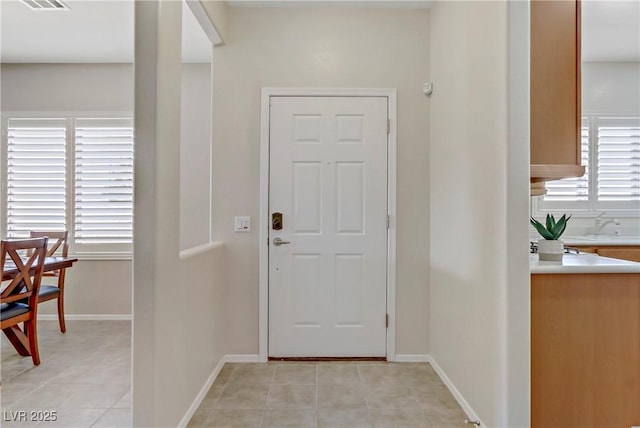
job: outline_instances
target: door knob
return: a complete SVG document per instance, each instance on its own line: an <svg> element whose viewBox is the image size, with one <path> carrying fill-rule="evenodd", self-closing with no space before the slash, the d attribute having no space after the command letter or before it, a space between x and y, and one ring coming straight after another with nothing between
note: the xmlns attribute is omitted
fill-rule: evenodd
<svg viewBox="0 0 640 428"><path fill-rule="evenodd" d="M290 244L290 242L288 241L283 241L281 238L277 237L273 239L273 244L276 246L284 245L286 244Z"/></svg>

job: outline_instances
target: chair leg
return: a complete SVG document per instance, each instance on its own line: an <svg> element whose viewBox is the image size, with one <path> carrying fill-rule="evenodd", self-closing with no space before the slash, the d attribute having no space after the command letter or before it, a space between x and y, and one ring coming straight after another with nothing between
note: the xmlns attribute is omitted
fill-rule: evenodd
<svg viewBox="0 0 640 428"><path fill-rule="evenodd" d="M37 319L32 319L25 322L25 332L28 336L29 344L30 351L34 365L40 365L40 361L38 345L37 336Z"/></svg>
<svg viewBox="0 0 640 428"><path fill-rule="evenodd" d="M64 312L64 299L62 291L61 291L59 296L58 297L58 315L60 330L62 333L66 333L66 328Z"/></svg>

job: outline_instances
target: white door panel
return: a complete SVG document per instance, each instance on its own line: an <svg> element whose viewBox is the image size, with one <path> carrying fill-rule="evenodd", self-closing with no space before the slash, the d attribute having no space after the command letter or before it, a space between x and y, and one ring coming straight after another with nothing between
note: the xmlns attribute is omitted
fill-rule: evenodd
<svg viewBox="0 0 640 428"><path fill-rule="evenodd" d="M283 213L283 230L270 229L269 272L269 356L281 357L361 356L366 357L385 356L386 346L387 184L387 97L272 97L270 112L270 179L269 202L271 212ZM277 237L291 243L278 246L272 244Z"/></svg>

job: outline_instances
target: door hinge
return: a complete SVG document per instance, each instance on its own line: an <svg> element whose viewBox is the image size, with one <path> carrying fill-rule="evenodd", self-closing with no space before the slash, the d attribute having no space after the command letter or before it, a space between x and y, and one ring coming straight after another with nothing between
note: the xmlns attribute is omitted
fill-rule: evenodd
<svg viewBox="0 0 640 428"><path fill-rule="evenodd" d="M391 229L390 228L390 215L387 215L387 230Z"/></svg>
<svg viewBox="0 0 640 428"><path fill-rule="evenodd" d="M385 315L385 327L388 328L389 326L389 317L388 313L386 314Z"/></svg>
<svg viewBox="0 0 640 428"><path fill-rule="evenodd" d="M269 245L270 241L269 243L269 238L267 238L267 245Z"/></svg>
<svg viewBox="0 0 640 428"><path fill-rule="evenodd" d="M387 133L389 136L391 127L391 122L389 118L387 120Z"/></svg>

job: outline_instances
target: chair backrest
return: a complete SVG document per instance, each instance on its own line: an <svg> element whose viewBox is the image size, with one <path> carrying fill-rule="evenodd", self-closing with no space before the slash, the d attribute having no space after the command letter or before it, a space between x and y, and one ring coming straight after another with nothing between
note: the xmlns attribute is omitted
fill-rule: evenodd
<svg viewBox="0 0 640 428"><path fill-rule="evenodd" d="M4 240L0 241L0 264L4 274L7 258L12 261L16 269L16 273L11 279L7 280L8 284L0 294L0 303L10 303L28 298L33 310L37 304L37 299L29 297L38 295L46 254L48 239L45 237L42 238L15 240L6 241ZM22 258L19 252L25 252L30 254Z"/></svg>
<svg viewBox="0 0 640 428"><path fill-rule="evenodd" d="M67 257L69 247L67 239L68 235L68 231L30 231L30 238L36 238L47 237L49 238L46 257L52 257L56 255L55 253L60 250L60 255L63 257Z"/></svg>

